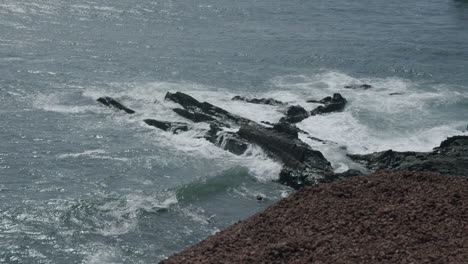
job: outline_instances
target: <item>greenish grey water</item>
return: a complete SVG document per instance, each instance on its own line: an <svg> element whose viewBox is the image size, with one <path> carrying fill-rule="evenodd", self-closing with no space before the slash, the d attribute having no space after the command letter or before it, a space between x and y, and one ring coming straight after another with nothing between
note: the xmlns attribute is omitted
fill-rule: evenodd
<svg viewBox="0 0 468 264"><path fill-rule="evenodd" d="M270 97L311 108L316 106L305 103L306 99L323 97L340 91L350 102L343 112L306 119L297 126L317 137L338 143L322 145L305 138L307 143L322 151L337 171L357 166L348 160L340 146L345 146L350 153L363 153L387 149L429 151L447 136L466 133L468 105L468 3L464 1L343 1L263 1L104 0L100 1L52 0L23 1L1 0L0 5L0 196L0 263L154 263L235 222L262 210L288 193L290 189L271 182L278 177L280 165L268 159L260 149L253 147L246 155L239 157L223 151L198 137L197 131L174 136L145 126L141 121L146 118L184 121L170 110L175 105L163 100L166 91L182 91L257 121L277 121L282 115L278 107L250 105L228 100L235 95ZM128 116L97 105L94 99L104 95L113 96L137 111L136 115ZM369 83L375 88L365 91L346 90L343 85ZM265 196L265 200L257 201L257 195Z"/></svg>

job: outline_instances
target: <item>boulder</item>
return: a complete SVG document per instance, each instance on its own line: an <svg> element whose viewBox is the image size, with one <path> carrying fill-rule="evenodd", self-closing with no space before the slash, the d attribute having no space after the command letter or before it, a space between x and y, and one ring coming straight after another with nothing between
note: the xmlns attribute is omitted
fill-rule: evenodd
<svg viewBox="0 0 468 264"><path fill-rule="evenodd" d="M338 93L334 93L330 100L329 97L323 98L325 99L319 100L324 102L324 106L319 106L310 112L312 116L320 114L334 112L343 110L347 102L347 100Z"/></svg>
<svg viewBox="0 0 468 264"><path fill-rule="evenodd" d="M109 107L124 111L129 114L134 114L135 112L135 111L131 109L126 107L114 99L110 97L101 97L97 99L97 101Z"/></svg>
<svg viewBox="0 0 468 264"><path fill-rule="evenodd" d="M302 107L298 105L294 106L291 106L286 109L286 116L280 119L280 123L281 122L297 123L309 117L309 113Z"/></svg>

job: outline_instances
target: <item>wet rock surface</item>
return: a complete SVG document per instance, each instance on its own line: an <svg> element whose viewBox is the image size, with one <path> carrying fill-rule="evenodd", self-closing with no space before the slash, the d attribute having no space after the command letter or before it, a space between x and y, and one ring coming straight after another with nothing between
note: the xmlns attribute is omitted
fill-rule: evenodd
<svg viewBox="0 0 468 264"><path fill-rule="evenodd" d="M363 155L347 155L352 159L361 163L371 170L375 171L379 170L402 171L400 170L421 171L426 171L437 172L448 175L461 175L468 176L468 136L455 136L447 139L442 142L439 147L435 148L433 152L397 152L391 150Z"/></svg>
<svg viewBox="0 0 468 264"><path fill-rule="evenodd" d="M336 93L331 97L326 97L318 101L310 100L307 102L316 102L325 104L323 106L319 106L311 111L310 115L314 116L315 115L333 112L338 111L342 111L346 105L347 101L341 94L337 93Z"/></svg>
<svg viewBox="0 0 468 264"><path fill-rule="evenodd" d="M135 111L127 107L126 107L119 102L114 99L110 97L101 97L96 100L106 106L120 110L124 111L129 114L134 114L135 112Z"/></svg>
<svg viewBox="0 0 468 264"><path fill-rule="evenodd" d="M239 101L244 101L250 103L258 104L273 105L285 105L287 104L283 102L272 98L254 98L250 99L243 96L235 96L230 100Z"/></svg>
<svg viewBox="0 0 468 264"><path fill-rule="evenodd" d="M240 125L244 123L251 122L251 120L231 113L221 108L206 102L201 102L195 99L189 95L179 92L173 93L168 92L165 97L166 100L170 100L181 105L184 109L196 113L200 113L211 116L219 121L223 123L231 123L235 124Z"/></svg>
<svg viewBox="0 0 468 264"><path fill-rule="evenodd" d="M236 224L161 262L165 264L178 263L465 263L468 258L468 217L468 179L423 172L398 172L396 173L381 173L351 178L304 188L277 203L264 211Z"/></svg>
<svg viewBox="0 0 468 264"><path fill-rule="evenodd" d="M161 121L152 119L145 119L144 122L148 125L167 131L174 132L172 133L177 134L184 131L188 131L188 125L184 123L176 122Z"/></svg>
<svg viewBox="0 0 468 264"><path fill-rule="evenodd" d="M286 109L286 116L282 118L281 118L280 122L298 123L305 119L309 117L310 115L304 108L298 105L294 106L291 106Z"/></svg>

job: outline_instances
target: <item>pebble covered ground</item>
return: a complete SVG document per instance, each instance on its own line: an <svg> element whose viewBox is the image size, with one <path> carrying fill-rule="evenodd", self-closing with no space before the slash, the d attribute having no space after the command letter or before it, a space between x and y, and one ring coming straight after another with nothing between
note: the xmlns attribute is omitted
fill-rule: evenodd
<svg viewBox="0 0 468 264"><path fill-rule="evenodd" d="M165 264L176 263L468 263L468 179L425 172L404 172L392 173L380 172L370 175L360 176L304 188L275 204L264 211L236 224L161 262Z"/></svg>

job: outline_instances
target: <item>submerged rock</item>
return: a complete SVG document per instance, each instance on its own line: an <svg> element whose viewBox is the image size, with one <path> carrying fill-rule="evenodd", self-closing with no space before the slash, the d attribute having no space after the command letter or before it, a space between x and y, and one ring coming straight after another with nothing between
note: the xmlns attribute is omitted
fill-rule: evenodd
<svg viewBox="0 0 468 264"><path fill-rule="evenodd" d="M134 114L135 112L135 111L131 109L126 107L114 99L110 97L101 97L97 99L97 101L109 107L119 109L117 110L122 110L129 114Z"/></svg>
<svg viewBox="0 0 468 264"><path fill-rule="evenodd" d="M344 88L349 89L359 89L366 90L372 88L372 86L368 84L364 84L360 85L350 85L344 86Z"/></svg>
<svg viewBox="0 0 468 264"><path fill-rule="evenodd" d="M343 110L347 102L347 100L338 93L336 93L332 95L334 96L332 97L327 97L319 101L319 102L324 103L324 106L319 106L310 112L312 116L320 114L334 112Z"/></svg>
<svg viewBox="0 0 468 264"><path fill-rule="evenodd" d="M178 122L174 122L162 121L151 119L145 119L144 122L149 125L163 130L172 132L175 134L177 134L184 131L188 131L188 127L187 124Z"/></svg>
<svg viewBox="0 0 468 264"><path fill-rule="evenodd" d="M300 122L305 119L309 117L309 113L302 107L298 105L294 106L291 106L286 109L286 116L280 119L280 122L285 122L296 123Z"/></svg>
<svg viewBox="0 0 468 264"><path fill-rule="evenodd" d="M468 136L455 136L447 139L442 142L439 147L435 148L433 152L398 152L390 150L363 155L347 155L352 159L363 164L372 171L382 170L399 171L405 170L414 171L427 171L436 172L447 175L451 175L468 176Z"/></svg>
<svg viewBox="0 0 468 264"><path fill-rule="evenodd" d="M244 101L250 103L258 104L273 105L285 105L287 104L281 101L271 98L262 98L258 99L258 98L249 99L243 96L235 96L230 100L239 101Z"/></svg>

